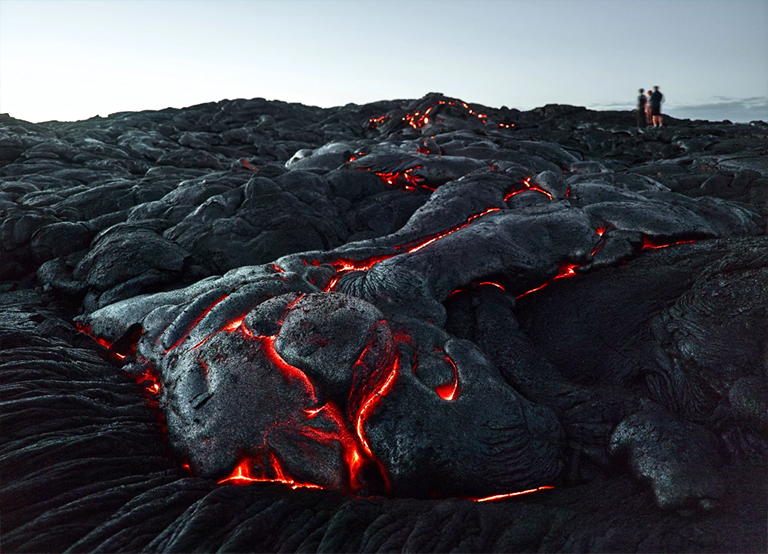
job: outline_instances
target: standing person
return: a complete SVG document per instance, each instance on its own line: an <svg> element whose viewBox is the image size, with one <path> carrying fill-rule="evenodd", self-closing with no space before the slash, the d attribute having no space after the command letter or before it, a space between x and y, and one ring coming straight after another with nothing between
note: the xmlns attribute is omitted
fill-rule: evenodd
<svg viewBox="0 0 768 554"><path fill-rule="evenodd" d="M650 101L653 125L655 127L662 127L661 105L664 100L662 93L659 90L659 86L654 86L654 91L650 97Z"/></svg>
<svg viewBox="0 0 768 554"><path fill-rule="evenodd" d="M649 88L647 91L646 108L646 121L648 126L652 125L652 114L651 109L650 98L652 94L652 92Z"/></svg>
<svg viewBox="0 0 768 554"><path fill-rule="evenodd" d="M647 100L642 87L639 91L638 103L636 111L637 113L637 126L640 128L645 126L647 121L646 114L646 108Z"/></svg>

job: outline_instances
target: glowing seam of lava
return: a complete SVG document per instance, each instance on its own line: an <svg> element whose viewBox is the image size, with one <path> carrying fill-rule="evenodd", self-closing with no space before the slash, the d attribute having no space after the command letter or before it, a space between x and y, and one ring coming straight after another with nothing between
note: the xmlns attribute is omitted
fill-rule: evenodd
<svg viewBox="0 0 768 554"><path fill-rule="evenodd" d="M458 370L452 359L446 354L445 359L449 362L453 369L454 375L452 382L445 383L437 386L434 390L443 400L452 401L458 397L459 385L459 379Z"/></svg>
<svg viewBox="0 0 768 554"><path fill-rule="evenodd" d="M242 160L242 165L244 168L249 170L253 172L257 172L260 170L257 168L253 167L253 165L247 160Z"/></svg>
<svg viewBox="0 0 768 554"><path fill-rule="evenodd" d="M224 295L212 304L205 310L201 314L197 316L188 329L176 342L165 351L168 353L176 348L184 342L189 336L190 331L198 325L215 307L226 299L229 295ZM195 349L199 347L201 343L194 347Z"/></svg>
<svg viewBox="0 0 768 554"><path fill-rule="evenodd" d="M374 174L381 178L389 185L396 185L398 180L401 179L405 181L403 188L406 190L414 190L417 188L423 188L432 191L437 190L433 187L428 186L423 183L424 178L416 176L411 174L412 171L422 168L424 166L418 165L399 172L375 172Z"/></svg>
<svg viewBox="0 0 768 554"><path fill-rule="evenodd" d="M353 488L359 487L362 483L360 476L363 459L358 450L358 445L353 436L350 432L338 408L335 404L329 402L320 407L316 408L304 409L304 415L309 419L313 419L321 412L325 412L329 419L335 423L338 430L337 435L327 434L326 439L332 437L333 440L337 440L342 446L344 450L344 457L347 463L350 475L350 481Z"/></svg>
<svg viewBox="0 0 768 554"><path fill-rule="evenodd" d="M664 248L675 245L694 243L698 241L694 240L688 240L680 241L664 244L654 244L649 238L644 236L643 239L643 245L641 250L650 249L657 249Z"/></svg>
<svg viewBox="0 0 768 554"><path fill-rule="evenodd" d="M292 376L300 380L311 395L313 399L317 398L314 386L311 381L303 371L287 363L277 351L275 346L275 342L277 337L274 335L266 337L259 337L262 339L263 351L267 358L278 367L282 374L288 377Z"/></svg>
<svg viewBox="0 0 768 554"><path fill-rule="evenodd" d="M149 391L154 394L159 393L161 387L155 375L148 368L144 373L140 374L135 380L140 384L148 382L150 383L146 385Z"/></svg>
<svg viewBox="0 0 768 554"><path fill-rule="evenodd" d="M229 476L217 482L217 484L222 484L227 482L238 483L266 482L283 484L288 486L293 489L306 488L321 489L322 487L309 483L299 483L287 477L274 456L270 456L273 463L273 469L278 476L275 478L255 477L251 476L250 468L250 464L248 460L241 462Z"/></svg>
<svg viewBox="0 0 768 554"><path fill-rule="evenodd" d="M411 248L407 250L407 253L414 253L439 240L469 225L473 220L486 215L491 212L500 211L500 208L489 208L483 212L472 216L468 218L467 222L450 230L444 231L432 238L427 240L419 245Z"/></svg>
<svg viewBox="0 0 768 554"><path fill-rule="evenodd" d="M100 337L93 335L89 326L81 323L76 323L76 327L79 332L86 334L102 346L108 349L110 348L112 343Z"/></svg>
<svg viewBox="0 0 768 554"><path fill-rule="evenodd" d="M405 122L413 128L417 130L430 122L429 114L440 105L448 105L457 107L461 106L471 115L485 123L488 116L484 114L480 114L471 109L467 103L454 100L449 101L439 100L437 104L432 105L422 114L418 111L411 113L410 112L401 118L401 121ZM390 117L386 115L376 118L369 118L369 125L374 129ZM499 127L504 127L509 128L514 126L514 124L499 124Z"/></svg>
<svg viewBox="0 0 768 554"><path fill-rule="evenodd" d="M345 273L352 271L364 271L369 269L375 264L393 257L399 254L385 254L373 257L360 261L341 259L335 260L327 263L336 269L337 273L331 280L324 290L326 292L333 291L338 283L339 278ZM448 230L442 232L435 236L409 248L405 245L400 245L393 247L396 249L408 248L405 253L414 253L435 242L467 226L476 219L496 211L500 211L500 208L489 208L483 212L469 217L465 223ZM311 265L321 265L316 260ZM309 265L308 261L304 260L305 265Z"/></svg>
<svg viewBox="0 0 768 554"><path fill-rule="evenodd" d="M532 177L528 177L521 182L526 187L520 190L514 190L507 194L504 199L505 202L514 196L521 193L529 191L534 191L539 192L547 196L550 201L554 199L551 193L541 188L536 185L531 185L530 181Z"/></svg>
<svg viewBox="0 0 768 554"><path fill-rule="evenodd" d="M375 407L381 399L387 392L397 376L399 369L399 357L396 357L390 373L384 383L369 397L366 400L359 412L356 423L356 432L361 444L368 455L375 459L371 449L365 437L363 427L366 417L367 412Z"/></svg>
<svg viewBox="0 0 768 554"><path fill-rule="evenodd" d="M575 264L561 264L558 274L550 280L535 288L525 292L516 297L517 300L527 295L542 289L548 285L553 281L559 279L573 277L578 275L574 269L580 267L579 265Z"/></svg>
<svg viewBox="0 0 768 554"><path fill-rule="evenodd" d="M502 290L502 291L506 291L506 289L501 285L497 283L488 281L487 282L483 282L477 283L478 286L487 285L493 286L498 288Z"/></svg>
<svg viewBox="0 0 768 554"><path fill-rule="evenodd" d="M495 495L482 498L469 499L476 502L485 502L498 500L528 494L534 493L543 490L550 490L555 488L554 486L550 486L546 485L531 489L509 493Z"/></svg>

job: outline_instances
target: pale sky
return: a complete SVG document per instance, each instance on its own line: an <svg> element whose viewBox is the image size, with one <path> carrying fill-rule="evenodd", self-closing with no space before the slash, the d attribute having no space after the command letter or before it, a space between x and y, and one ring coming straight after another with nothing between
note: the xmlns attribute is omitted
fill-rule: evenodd
<svg viewBox="0 0 768 554"><path fill-rule="evenodd" d="M73 121L116 112L185 107L209 101L261 97L324 107L384 100L419 98L432 91L471 102L529 110L550 103L570 104L597 109L632 109L640 87L659 86L666 99L664 110L672 116L733 121L768 120L768 0L118 0L0 0L0 112L33 122L50 120Z"/></svg>

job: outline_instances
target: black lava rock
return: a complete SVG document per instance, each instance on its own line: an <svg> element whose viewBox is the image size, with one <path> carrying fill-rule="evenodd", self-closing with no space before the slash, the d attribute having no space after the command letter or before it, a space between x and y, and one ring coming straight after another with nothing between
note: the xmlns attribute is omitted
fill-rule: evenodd
<svg viewBox="0 0 768 554"><path fill-rule="evenodd" d="M79 122L28 123L0 114L0 374L3 547L8 552L121 551L715 551L766 551L768 508L768 243L765 235L768 191L767 126L666 119L664 129L637 129L632 112L595 112L576 106L549 105L529 111L492 108L433 93L421 98L324 109L257 98L203 104L183 109L120 113Z"/></svg>

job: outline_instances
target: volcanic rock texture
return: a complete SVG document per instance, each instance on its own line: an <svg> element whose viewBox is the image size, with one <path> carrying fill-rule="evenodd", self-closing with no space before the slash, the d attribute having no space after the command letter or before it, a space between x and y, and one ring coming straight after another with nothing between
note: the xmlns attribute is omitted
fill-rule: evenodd
<svg viewBox="0 0 768 554"><path fill-rule="evenodd" d="M768 125L695 122L665 117L664 129L636 129L633 114L551 105L528 112L490 108L432 93L421 99L323 109L260 99L228 101L154 112L124 113L79 122L34 124L0 116L0 354L2 547L5 552L376 551L765 551L768 510L768 240L765 235L768 185Z"/></svg>

